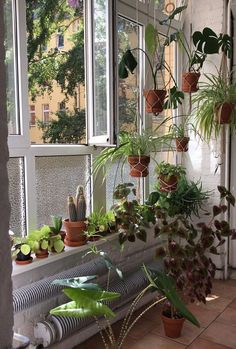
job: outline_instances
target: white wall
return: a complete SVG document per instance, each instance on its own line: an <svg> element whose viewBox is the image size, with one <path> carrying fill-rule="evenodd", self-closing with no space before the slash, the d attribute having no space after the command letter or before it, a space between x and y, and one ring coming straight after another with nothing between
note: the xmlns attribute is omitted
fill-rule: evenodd
<svg viewBox="0 0 236 349"><path fill-rule="evenodd" d="M12 348L12 331L13 321L12 300L11 291L12 287L11 282L11 270L12 266L10 252L10 245L8 233L10 210L8 195L8 184L7 167L6 169L8 158L7 135L6 94L4 57L4 36L3 13L3 1L0 1L0 83L0 158L0 232L0 306L0 348L3 349Z"/></svg>

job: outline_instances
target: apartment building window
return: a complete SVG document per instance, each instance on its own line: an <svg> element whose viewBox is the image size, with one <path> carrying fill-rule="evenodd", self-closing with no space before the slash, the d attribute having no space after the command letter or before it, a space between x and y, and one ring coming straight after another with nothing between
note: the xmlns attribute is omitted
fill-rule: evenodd
<svg viewBox="0 0 236 349"><path fill-rule="evenodd" d="M59 30L58 29L57 40L57 48L63 48L64 46L64 34Z"/></svg>
<svg viewBox="0 0 236 349"><path fill-rule="evenodd" d="M35 126L36 122L36 118L35 105L30 105L29 109L30 117L30 126Z"/></svg>
<svg viewBox="0 0 236 349"><path fill-rule="evenodd" d="M44 123L48 123L49 122L49 118L50 114L49 104L43 104L43 121Z"/></svg>
<svg viewBox="0 0 236 349"><path fill-rule="evenodd" d="M58 111L60 112L64 112L66 109L66 105L65 101L61 101L63 102L59 102L58 105Z"/></svg>

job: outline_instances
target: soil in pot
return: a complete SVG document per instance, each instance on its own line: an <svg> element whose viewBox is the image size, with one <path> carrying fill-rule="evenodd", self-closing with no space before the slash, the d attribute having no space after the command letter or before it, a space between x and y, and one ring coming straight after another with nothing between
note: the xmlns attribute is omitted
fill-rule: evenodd
<svg viewBox="0 0 236 349"><path fill-rule="evenodd" d="M72 222L68 220L70 219L66 219L63 223L64 223L64 227L66 232L66 236L64 241L65 245L73 247L80 246L86 244L86 237L84 233L85 230L86 232L86 225L85 221L80 221Z"/></svg>
<svg viewBox="0 0 236 349"><path fill-rule="evenodd" d="M173 175L169 177L164 175L160 175L159 177L160 189L161 192L171 192L176 191L178 183L178 177L174 175Z"/></svg>
<svg viewBox="0 0 236 349"><path fill-rule="evenodd" d="M170 337L171 338L178 338L181 336L181 332L183 327L183 324L185 320L186 319L180 316L176 316L176 318L171 318L171 315L169 311L164 311L162 314L162 319L166 336Z"/></svg>
<svg viewBox="0 0 236 349"><path fill-rule="evenodd" d="M47 258L49 254L48 251L48 249L41 249L35 252L36 258L43 259L43 258Z"/></svg>
<svg viewBox="0 0 236 349"><path fill-rule="evenodd" d="M198 91L198 86L197 86L200 75L200 73L194 72L185 72L187 73L182 73L182 91L185 92L189 93Z"/></svg>
<svg viewBox="0 0 236 349"><path fill-rule="evenodd" d="M181 138L177 138L175 139L176 143L176 151L179 152L187 152L188 150L189 137L183 137Z"/></svg>
<svg viewBox="0 0 236 349"><path fill-rule="evenodd" d="M224 103L222 104L216 108L214 115L215 121L220 124L229 124L231 120L232 113L234 108L234 104L230 103Z"/></svg>
<svg viewBox="0 0 236 349"><path fill-rule="evenodd" d="M130 176L135 177L145 177L149 174L148 167L148 166L150 162L150 156L128 156L128 161L130 165Z"/></svg>
<svg viewBox="0 0 236 349"><path fill-rule="evenodd" d="M145 89L144 94L146 101L146 112L149 113L158 114L163 111L165 97L166 95L166 91L164 90L146 90Z"/></svg>

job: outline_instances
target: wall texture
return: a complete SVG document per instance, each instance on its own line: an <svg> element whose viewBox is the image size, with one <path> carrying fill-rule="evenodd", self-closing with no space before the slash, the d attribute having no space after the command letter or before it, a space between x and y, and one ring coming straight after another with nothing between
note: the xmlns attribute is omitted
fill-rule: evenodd
<svg viewBox="0 0 236 349"><path fill-rule="evenodd" d="M0 348L5 349L12 348L12 332L13 322L12 299L11 293L12 288L11 279L11 272L12 266L10 252L10 245L8 233L10 210L10 206L8 196L8 185L7 164L8 158L7 135L7 124L6 101L6 86L4 56L4 32L3 9L4 1L0 1L0 83L0 158L0 235L0 262L1 260L0 269L0 344Z"/></svg>

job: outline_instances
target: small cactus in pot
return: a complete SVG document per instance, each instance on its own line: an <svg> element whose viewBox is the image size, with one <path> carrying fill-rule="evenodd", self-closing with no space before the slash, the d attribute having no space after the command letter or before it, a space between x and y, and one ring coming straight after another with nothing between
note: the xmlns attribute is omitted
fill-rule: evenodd
<svg viewBox="0 0 236 349"><path fill-rule="evenodd" d="M78 186L76 192L75 199L71 196L68 197L68 209L69 219L64 220L64 225L66 232L65 244L69 246L78 246L82 245L86 243L86 237L83 232L86 230L86 222L85 224L86 216L86 202L84 194L84 189L82 186Z"/></svg>

